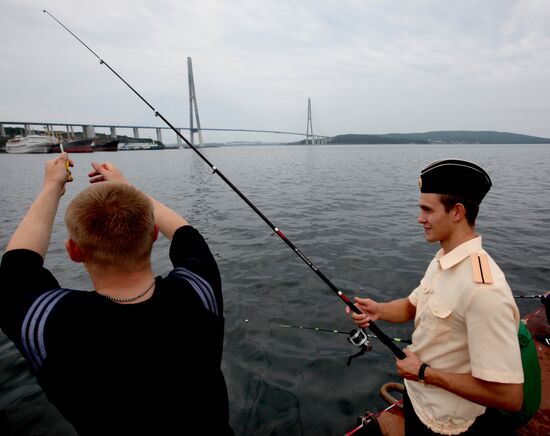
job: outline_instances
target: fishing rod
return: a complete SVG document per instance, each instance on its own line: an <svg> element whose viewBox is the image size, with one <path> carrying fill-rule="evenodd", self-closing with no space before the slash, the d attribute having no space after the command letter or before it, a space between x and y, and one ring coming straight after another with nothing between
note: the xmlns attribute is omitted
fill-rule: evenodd
<svg viewBox="0 0 550 436"><path fill-rule="evenodd" d="M369 424L374 420L384 413L390 410L395 407L402 407L403 401L402 399L393 404L378 412L374 413L370 413L362 418L360 418L360 423L357 427L346 433L344 436L351 436L356 433L360 431L363 433L362 429L366 429Z"/></svg>
<svg viewBox="0 0 550 436"><path fill-rule="evenodd" d="M370 339L374 335L369 335L365 333L364 329L359 330L355 329L351 330L349 333L342 332L335 330L321 329L312 327L308 327L287 325L282 325L282 324L278 327L295 328L313 330L335 333L338 333L348 334L348 338L347 338L350 343L359 348L358 352L354 354L349 356L346 365L349 366L354 358L359 357L363 355L367 352L372 351L372 344Z"/></svg>
<svg viewBox="0 0 550 436"><path fill-rule="evenodd" d="M514 298L520 298L537 299L541 299L546 298L544 293L539 295L513 295ZM546 290L545 293L547 292Z"/></svg>
<svg viewBox="0 0 550 436"><path fill-rule="evenodd" d="M42 11L48 15L84 46L89 52L99 60L100 64L105 66L145 103L154 113L156 117L158 117L200 157L241 199L289 246L320 278L354 313L358 314L362 313L351 300L328 279L282 232L214 165L191 143L158 111L134 88L117 72L94 51L75 34L53 15L46 10ZM380 330L373 321L370 321L368 327L392 352L399 359L404 359L406 356L402 350L393 343L391 339ZM362 333L366 336L364 329L361 329Z"/></svg>
<svg viewBox="0 0 550 436"><path fill-rule="evenodd" d="M381 339L374 335L368 335L362 330L354 329L348 332L345 332L333 329L327 329L315 327L309 327L285 324L278 324L274 327L287 328L291 328L307 330L324 332L336 334L344 334L348 336L347 340L353 345L360 348L358 352L348 357L347 366L350 366L352 360L357 357L361 356L367 352L372 351L372 344L370 340L372 338ZM410 344L413 342L409 339L393 338L388 338L397 343L401 343L401 342Z"/></svg>
<svg viewBox="0 0 550 436"><path fill-rule="evenodd" d="M311 327L295 325L283 324L277 324L273 327L284 328L292 328L296 329L316 331L337 334L344 334L349 336L353 336L355 329L350 332L341 331L333 329L328 329L316 327ZM410 344L413 342L409 339L403 339L395 337L389 337L393 342L400 343L405 343ZM378 339L378 337L374 335L366 335L370 338L374 338Z"/></svg>

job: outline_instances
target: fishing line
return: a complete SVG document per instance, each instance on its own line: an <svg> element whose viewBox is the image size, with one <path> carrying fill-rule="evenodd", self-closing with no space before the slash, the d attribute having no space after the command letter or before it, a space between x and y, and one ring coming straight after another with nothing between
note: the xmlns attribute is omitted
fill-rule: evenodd
<svg viewBox="0 0 550 436"><path fill-rule="evenodd" d="M358 314L362 313L350 299L340 290L284 235L284 233L277 227L213 164L192 144L160 113L135 89L119 74L93 50L59 20L46 10L42 11L48 15L84 46L88 51L100 61L100 65L104 65L129 88L153 111L156 117L158 117L200 157L241 199L289 246L318 276L354 313ZM368 327L392 352L397 358L402 359L406 357L403 351L393 343L391 339L380 330L373 321L370 321Z"/></svg>

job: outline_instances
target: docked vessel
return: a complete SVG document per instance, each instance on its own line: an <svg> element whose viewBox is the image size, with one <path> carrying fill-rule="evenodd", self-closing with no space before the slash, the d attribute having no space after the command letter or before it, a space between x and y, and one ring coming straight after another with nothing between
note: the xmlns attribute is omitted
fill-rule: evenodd
<svg viewBox="0 0 550 436"><path fill-rule="evenodd" d="M118 149L119 139L114 139L110 137L95 137L93 145L93 151L97 152L102 151L117 151Z"/></svg>
<svg viewBox="0 0 550 436"><path fill-rule="evenodd" d="M63 142L63 148L66 153L87 153L103 151L117 151L118 147L118 140L107 137L98 137L90 139L77 139ZM55 144L50 147L49 152L54 153L60 153L60 144Z"/></svg>
<svg viewBox="0 0 550 436"><path fill-rule="evenodd" d="M63 150L68 153L85 153L94 152L93 147L94 139L78 139L76 140L72 140L63 142ZM55 144L50 147L50 152L59 153L61 148L59 144Z"/></svg>
<svg viewBox="0 0 550 436"><path fill-rule="evenodd" d="M6 142L6 152L19 154L24 153L48 153L51 147L59 144L59 140L51 135L36 135L21 136L18 135Z"/></svg>
<svg viewBox="0 0 550 436"><path fill-rule="evenodd" d="M118 149L123 151L134 150L158 150L166 148L162 142L158 141L148 138L139 138L123 137L119 137L120 139Z"/></svg>

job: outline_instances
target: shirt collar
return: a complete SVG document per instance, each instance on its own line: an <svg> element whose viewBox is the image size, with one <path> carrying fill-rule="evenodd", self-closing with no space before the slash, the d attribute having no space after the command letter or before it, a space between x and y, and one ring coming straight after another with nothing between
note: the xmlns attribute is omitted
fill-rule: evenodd
<svg viewBox="0 0 550 436"><path fill-rule="evenodd" d="M440 249L436 255L436 259L438 260L440 267L444 270L451 268L459 263L468 257L472 254L477 252L482 249L482 236L478 236L468 241L463 243L455 248L447 254L443 255L443 249Z"/></svg>

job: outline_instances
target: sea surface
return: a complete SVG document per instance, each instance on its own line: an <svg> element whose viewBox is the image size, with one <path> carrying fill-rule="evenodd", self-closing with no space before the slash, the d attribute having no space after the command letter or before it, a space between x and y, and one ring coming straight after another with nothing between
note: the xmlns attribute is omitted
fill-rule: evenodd
<svg viewBox="0 0 550 436"><path fill-rule="evenodd" d="M346 366L347 357L357 351L343 335L280 327L279 323L350 331L354 326L345 312L345 305L287 245L190 149L71 155L75 162L74 180L61 202L46 263L64 287L93 289L82 267L69 261L62 246L65 235L62 216L70 199L86 185L91 161L111 161L120 167L132 183L184 215L205 236L219 264L223 280L226 324L223 368L229 390L231 423L237 435L339 435L354 428L355 418L367 409L376 410L385 407L377 392L383 383L400 380L395 370L395 358L385 346L373 339L374 350ZM471 160L488 170L494 185L482 204L476 229L484 238L484 245L505 272L515 295L534 295L550 288L550 146L530 145L350 145L280 146L208 147L200 151L277 227L288 237L313 264L350 298L367 295L382 302L407 296L421 278L438 245L426 243L418 221L418 171L434 160L453 157ZM6 340L2 338L0 362L0 413L24 427L41 426L44 434L72 434L61 421L41 405L40 392L26 380L24 366L16 357ZM0 244L3 248L42 185L44 163L52 155L1 155L0 160ZM158 240L152 255L156 274L166 274L170 269L167 240ZM378 326L390 336L409 338L413 325L394 325L378 321ZM522 316L541 304L535 299L517 299ZM185 396L166 387L166 396Z"/></svg>

